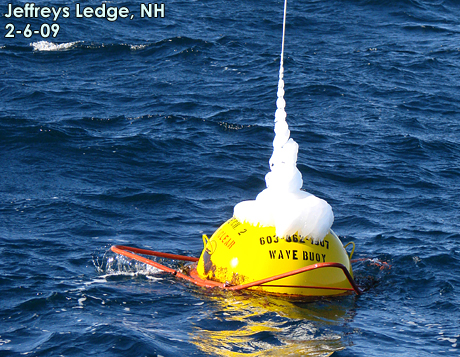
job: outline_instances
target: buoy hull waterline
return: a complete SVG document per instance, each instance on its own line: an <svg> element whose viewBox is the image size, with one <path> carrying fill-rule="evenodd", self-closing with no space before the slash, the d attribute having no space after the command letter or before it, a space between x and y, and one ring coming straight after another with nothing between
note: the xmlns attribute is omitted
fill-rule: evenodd
<svg viewBox="0 0 460 357"><path fill-rule="evenodd" d="M233 217L216 230L209 240L203 235L204 248L197 265L198 276L202 279L224 283L230 286L242 285L280 275L309 266L313 269L271 281L249 288L263 292L277 294L308 296L326 296L347 294L355 291L349 282L352 277L352 269L349 256L336 234L331 229L322 242L314 242L310 239L303 239L296 235L281 238L276 236L274 227L264 227L252 225L246 222L242 222ZM349 273L347 277L343 270L327 263L338 263L344 266Z"/></svg>

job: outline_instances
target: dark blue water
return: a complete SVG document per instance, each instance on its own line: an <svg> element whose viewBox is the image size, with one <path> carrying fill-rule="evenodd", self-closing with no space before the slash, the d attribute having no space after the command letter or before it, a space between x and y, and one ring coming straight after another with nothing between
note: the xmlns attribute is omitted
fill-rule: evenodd
<svg viewBox="0 0 460 357"><path fill-rule="evenodd" d="M455 356L460 355L460 147L460 8L456 2L439 0L367 1L289 1L285 53L286 108L291 135L300 145L298 167L303 176L304 189L330 202L336 218L333 227L344 243L356 242L355 257L381 259L392 266L384 271L368 263L355 265L355 277L369 290L363 295L305 303L264 296L205 291L110 254L109 247L115 243L196 256L202 251L202 233L210 234L232 214L235 203L254 198L265 186L264 180L272 150L273 126L281 44L282 1L165 1L165 18L139 18L140 2L114 0L105 5L129 8L135 19L76 18L74 0L43 1L36 6L70 7L70 17L57 19L60 29L57 37L5 38L8 22L21 30L29 23L33 31L51 19L1 17L0 62L0 356L235 356L245 354L256 356ZM96 8L102 1L80 1L81 5ZM0 14L8 13L6 3L1 3ZM24 6L25 1L10 1L15 6Z"/></svg>

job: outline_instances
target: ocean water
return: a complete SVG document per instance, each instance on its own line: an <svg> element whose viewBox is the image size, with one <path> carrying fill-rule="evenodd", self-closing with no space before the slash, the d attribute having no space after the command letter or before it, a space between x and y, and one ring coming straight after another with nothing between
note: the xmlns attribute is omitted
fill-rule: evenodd
<svg viewBox="0 0 460 357"><path fill-rule="evenodd" d="M354 264L356 280L367 289L363 295L304 302L247 293L230 293L200 289L109 252L111 245L121 244L192 256L201 254L203 233L210 235L232 215L234 204L254 197L265 187L264 179L271 154L282 28L283 1L165 1L165 17L140 18L140 1L51 0L35 6L69 8L69 17L8 17L8 4L25 8L26 1L13 0L0 5L0 298L0 356L331 356L460 356L460 84L460 8L455 1L432 0L288 1L285 53L286 112L292 138L299 144L298 167L303 176L304 189L328 201L335 213L333 228L344 243L356 242L355 257L386 261L385 270L369 261ZM77 17L76 6L128 8L134 19L120 17L114 21L95 17ZM52 23L60 25L56 38L52 36ZM43 32L28 37L28 30Z"/></svg>

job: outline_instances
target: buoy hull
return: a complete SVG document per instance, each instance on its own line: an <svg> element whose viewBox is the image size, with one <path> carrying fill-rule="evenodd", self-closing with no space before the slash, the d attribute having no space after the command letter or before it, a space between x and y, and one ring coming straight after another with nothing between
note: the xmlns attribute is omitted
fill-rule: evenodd
<svg viewBox="0 0 460 357"><path fill-rule="evenodd" d="M302 239L297 235L281 238L276 236L274 227L265 227L255 226L232 218L226 222L208 239L204 239L205 246L198 262L197 273L200 278L233 285L242 285L288 272L311 265L330 262L343 264L352 276L352 269L350 260L339 238L331 230L321 243L315 243L308 239ZM324 267L279 279L249 288L268 293L307 296L325 296L347 294L353 291L349 281L341 269L333 267Z"/></svg>

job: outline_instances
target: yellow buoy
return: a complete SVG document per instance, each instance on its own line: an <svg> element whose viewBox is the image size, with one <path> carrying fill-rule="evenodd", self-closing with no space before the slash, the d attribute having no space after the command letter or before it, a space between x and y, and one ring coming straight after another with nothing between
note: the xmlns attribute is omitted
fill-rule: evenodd
<svg viewBox="0 0 460 357"><path fill-rule="evenodd" d="M312 266L312 270L270 281L250 288L269 293L308 296L323 296L344 294L354 291L349 280L343 270L329 263L338 263L344 266L352 279L352 269L349 256L336 234L331 229L322 242L314 242L309 239L303 239L296 234L282 238L275 235L275 227L254 226L246 222L242 222L235 218L231 218L220 227L209 239L203 235L204 248L197 266L198 276L202 279L225 283L230 286L246 284L293 271L308 266Z"/></svg>

